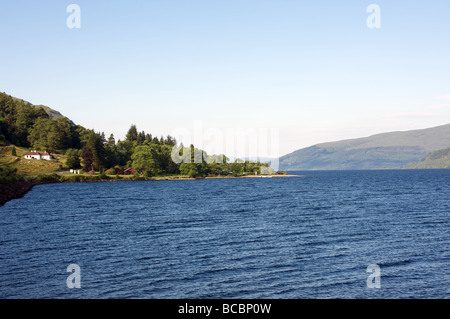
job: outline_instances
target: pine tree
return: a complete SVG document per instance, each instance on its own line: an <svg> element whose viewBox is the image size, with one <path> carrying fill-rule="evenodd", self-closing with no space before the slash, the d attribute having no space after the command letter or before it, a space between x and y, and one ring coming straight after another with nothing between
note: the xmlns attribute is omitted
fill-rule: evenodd
<svg viewBox="0 0 450 319"><path fill-rule="evenodd" d="M126 141L131 142L137 141L138 139L138 133L136 125L133 124L128 131L126 137Z"/></svg>

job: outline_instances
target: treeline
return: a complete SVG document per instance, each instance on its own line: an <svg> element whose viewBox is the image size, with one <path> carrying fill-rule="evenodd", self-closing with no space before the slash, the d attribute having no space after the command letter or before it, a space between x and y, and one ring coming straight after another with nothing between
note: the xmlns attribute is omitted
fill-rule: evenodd
<svg viewBox="0 0 450 319"><path fill-rule="evenodd" d="M142 173L146 172L151 175L157 175L162 173L173 174L178 174L178 168L171 160L171 152L176 143L175 139L170 136L158 138L146 133L144 131L138 132L136 125L131 125L126 135L125 140L116 142L113 133L106 139L104 133L97 133L90 131L86 136L81 138L81 142L82 146L81 151L71 150L67 150L68 160L75 162L77 157L81 156L81 162L85 171L101 171L107 168L120 167L132 167Z"/></svg>
<svg viewBox="0 0 450 319"><path fill-rule="evenodd" d="M131 125L124 140L116 141L113 133L106 138L105 133L87 129L79 125L75 125L67 118L52 119L43 109L22 100L16 99L4 93L0 93L0 145L4 145L9 142L15 145L53 153L59 153L67 155L66 167L73 169L83 168L86 172L94 171L103 172L108 169L132 167L137 174L147 177L158 175L171 175L180 174L192 177L196 177L212 175L238 175L261 173L261 167L269 168L267 164L255 163L247 161L235 161L229 164L225 155L216 155L208 156L204 151L197 149L192 145L185 148L182 144L178 146L176 139L170 136L159 138L143 131L138 131L136 125Z"/></svg>

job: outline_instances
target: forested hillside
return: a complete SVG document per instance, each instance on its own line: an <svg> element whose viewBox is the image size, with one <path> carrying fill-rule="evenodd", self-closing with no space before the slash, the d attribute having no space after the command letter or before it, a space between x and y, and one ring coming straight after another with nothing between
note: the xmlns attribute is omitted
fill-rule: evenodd
<svg viewBox="0 0 450 319"><path fill-rule="evenodd" d="M164 174L180 174L194 177L212 175L236 175L260 173L262 168L269 165L256 162L236 160L232 163L227 163L227 158L223 155L214 155L210 156L203 151L197 149L192 145L185 147L170 136L158 138L144 131L139 131L135 125L131 125L124 141L116 141L113 133L106 137L105 133L87 129L80 125L76 125L66 117L59 116L52 118L44 108L35 106L30 103L10 96L4 93L0 93L0 146L11 144L25 148L62 154L66 155L65 166L69 169L83 168L86 172L92 171L103 172L107 169L132 167L140 175L147 177ZM180 161L173 162L173 152Z"/></svg>
<svg viewBox="0 0 450 319"><path fill-rule="evenodd" d="M429 153L425 158L418 162L406 165L406 168L411 169L435 169L450 168L450 148L447 148Z"/></svg>

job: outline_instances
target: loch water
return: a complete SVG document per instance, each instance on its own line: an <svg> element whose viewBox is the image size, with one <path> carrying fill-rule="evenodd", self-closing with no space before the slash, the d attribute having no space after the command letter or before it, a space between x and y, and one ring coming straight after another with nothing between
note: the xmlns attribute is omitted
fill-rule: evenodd
<svg viewBox="0 0 450 319"><path fill-rule="evenodd" d="M374 171L336 171L288 172L302 177L213 179L174 181L134 181L50 184L37 186L22 198L10 201L0 208L0 298L287 298L450 298L450 170L378 170ZM79 264L81 288L68 289L67 284L67 267L72 264ZM380 267L380 288L369 288L367 267L374 264Z"/></svg>

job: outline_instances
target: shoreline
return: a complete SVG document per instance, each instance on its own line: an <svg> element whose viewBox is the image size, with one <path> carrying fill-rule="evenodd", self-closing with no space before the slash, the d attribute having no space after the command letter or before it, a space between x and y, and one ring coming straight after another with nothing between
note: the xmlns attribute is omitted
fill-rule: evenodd
<svg viewBox="0 0 450 319"><path fill-rule="evenodd" d="M132 181L136 181L132 179L103 179L105 180L87 181L21 181L6 185L7 184L0 184L0 208L9 201L15 199L21 198L27 194L34 186L39 185L55 183L80 183L103 182L111 182ZM180 177L172 177L150 178L137 181L152 181L183 180L219 179L240 178L254 178L299 177L303 177L303 175L248 175L244 176L216 176L196 178Z"/></svg>
<svg viewBox="0 0 450 319"><path fill-rule="evenodd" d="M22 198L26 194L35 186L37 185L55 183L55 181L50 181L46 182L40 181L21 181L10 184L0 184L0 207L1 207L10 200Z"/></svg>

